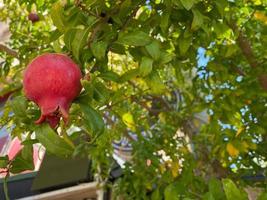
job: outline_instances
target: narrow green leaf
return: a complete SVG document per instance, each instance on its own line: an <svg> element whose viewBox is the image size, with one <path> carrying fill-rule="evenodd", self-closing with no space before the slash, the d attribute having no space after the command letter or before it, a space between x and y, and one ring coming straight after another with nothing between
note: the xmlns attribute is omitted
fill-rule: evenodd
<svg viewBox="0 0 267 200"><path fill-rule="evenodd" d="M175 55L171 53L166 52L162 52L160 56L160 63L161 65L169 63L173 59Z"/></svg>
<svg viewBox="0 0 267 200"><path fill-rule="evenodd" d="M248 199L246 193L241 193L241 192L237 187L232 180L228 179L223 179L222 181L224 190L226 195L226 199L229 200L246 200Z"/></svg>
<svg viewBox="0 0 267 200"><path fill-rule="evenodd" d="M170 11L165 11L167 12L163 12L161 19L160 27L161 27L162 32L165 33L166 32L169 25L169 23Z"/></svg>
<svg viewBox="0 0 267 200"><path fill-rule="evenodd" d="M203 200L216 200L211 192L207 192L203 197Z"/></svg>
<svg viewBox="0 0 267 200"><path fill-rule="evenodd" d="M117 42L122 44L136 46L144 46L150 43L151 41L151 39L147 33L137 30L137 31L126 33L121 33L120 32L119 37Z"/></svg>
<svg viewBox="0 0 267 200"><path fill-rule="evenodd" d="M223 15L225 11L226 6L228 5L228 1L226 0L216 0L215 3L217 8L221 15Z"/></svg>
<svg viewBox="0 0 267 200"><path fill-rule="evenodd" d="M119 74L116 73L112 71L106 71L108 72L104 72L98 75L100 76L97 77L100 77L104 79L105 80L111 81L118 82L120 77Z"/></svg>
<svg viewBox="0 0 267 200"><path fill-rule="evenodd" d="M100 114L94 109L89 105L81 104L79 104L80 107L83 114L84 121L85 125L89 130L90 131L95 135L100 134L104 131L104 122Z"/></svg>
<svg viewBox="0 0 267 200"><path fill-rule="evenodd" d="M27 101L25 97L21 96L18 96L13 99L11 104L12 108L13 111L16 116L16 117L23 118L21 119L26 118L28 117L25 115L27 108Z"/></svg>
<svg viewBox="0 0 267 200"><path fill-rule="evenodd" d="M69 50L72 50L72 43L75 37L77 29L73 28L69 28L71 29L68 29L64 35L64 42L66 46Z"/></svg>
<svg viewBox="0 0 267 200"><path fill-rule="evenodd" d="M204 21L204 17L199 10L195 9L192 10L194 16L193 19L191 26L191 29L194 30L195 30L201 27Z"/></svg>
<svg viewBox="0 0 267 200"><path fill-rule="evenodd" d="M56 3L52 6L51 13L51 17L55 26L57 27L59 31L64 32L65 28L64 21L64 7L60 1Z"/></svg>
<svg viewBox="0 0 267 200"><path fill-rule="evenodd" d="M61 46L59 40L55 40L52 45L54 50L56 53L60 53L61 51Z"/></svg>
<svg viewBox="0 0 267 200"><path fill-rule="evenodd" d="M91 82L87 80L81 80L81 83L84 88L86 91L87 92L93 92L93 86L92 82Z"/></svg>
<svg viewBox="0 0 267 200"><path fill-rule="evenodd" d="M175 186L175 184L171 184L167 186L164 191L164 199L167 200L179 200L180 198L179 192Z"/></svg>
<svg viewBox="0 0 267 200"><path fill-rule="evenodd" d="M110 96L110 92L109 91L104 84L100 82L96 82L95 84L94 82L94 99L99 102L102 103L108 102L106 101L108 100Z"/></svg>
<svg viewBox="0 0 267 200"><path fill-rule="evenodd" d="M161 52L160 49L160 45L158 41L155 40L153 41L149 44L145 46L146 49L149 54L154 60L158 60L160 56Z"/></svg>
<svg viewBox="0 0 267 200"><path fill-rule="evenodd" d="M50 35L49 42L52 42L58 39L62 34L62 32L61 32L57 29L53 31L52 31Z"/></svg>
<svg viewBox="0 0 267 200"><path fill-rule="evenodd" d="M39 126L35 129L36 137L39 141L45 147L47 151L53 154L64 157L70 156L72 153L72 147L67 143L52 129L50 127L48 124L44 124Z"/></svg>
<svg viewBox="0 0 267 200"><path fill-rule="evenodd" d="M110 46L110 50L115 53L124 55L125 53L125 47L121 44L114 42L116 43L114 43Z"/></svg>
<svg viewBox="0 0 267 200"><path fill-rule="evenodd" d="M120 7L119 17L120 16L123 20L123 16L124 18L128 13L129 15L130 10L131 12L131 7L132 1L130 0L127 0L123 1L123 2Z"/></svg>
<svg viewBox="0 0 267 200"><path fill-rule="evenodd" d="M10 171L12 173L16 174L26 170L32 170L34 169L33 156L33 149L32 145L25 145L21 151L17 154L15 158L12 162L12 167Z"/></svg>
<svg viewBox="0 0 267 200"><path fill-rule="evenodd" d="M152 71L153 65L153 60L147 57L143 57L140 65L139 70L140 75L144 77L145 76L146 76Z"/></svg>
<svg viewBox="0 0 267 200"><path fill-rule="evenodd" d="M182 34L179 38L179 48L181 55L185 55L191 45L192 41L192 36L186 37L183 35Z"/></svg>
<svg viewBox="0 0 267 200"><path fill-rule="evenodd" d="M83 47L87 44L88 35L89 35L90 28L89 27L85 29L77 29L75 36L72 42L72 49L73 53L77 60L79 60L80 52Z"/></svg>
<svg viewBox="0 0 267 200"><path fill-rule="evenodd" d="M161 79L157 71L154 71L148 75L145 80L148 86L151 90L152 92L156 94L160 94L164 92L165 88L166 89L164 84Z"/></svg>
<svg viewBox="0 0 267 200"><path fill-rule="evenodd" d="M190 10L191 9L195 2L195 0L180 0L180 1L186 10Z"/></svg>
<svg viewBox="0 0 267 200"><path fill-rule="evenodd" d="M121 79L118 81L122 83L132 79L138 76L139 74L139 69L132 69L130 70L129 70L123 74L120 78Z"/></svg>
<svg viewBox="0 0 267 200"><path fill-rule="evenodd" d="M225 199L225 195L224 194L222 185L220 181L214 178L212 178L209 182L209 192L213 195L211 196L216 197L216 200L223 200Z"/></svg>
<svg viewBox="0 0 267 200"><path fill-rule="evenodd" d="M152 193L151 198L151 200L157 200L162 199L159 189L158 188Z"/></svg>
<svg viewBox="0 0 267 200"><path fill-rule="evenodd" d="M93 42L91 45L91 49L93 54L97 59L101 60L105 56L107 48L107 43L103 41L99 41L97 42Z"/></svg>

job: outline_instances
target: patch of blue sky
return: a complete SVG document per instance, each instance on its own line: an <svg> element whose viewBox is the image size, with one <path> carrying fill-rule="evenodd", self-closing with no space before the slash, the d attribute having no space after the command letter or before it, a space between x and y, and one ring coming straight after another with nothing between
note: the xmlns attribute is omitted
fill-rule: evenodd
<svg viewBox="0 0 267 200"><path fill-rule="evenodd" d="M206 67L208 63L211 59L211 57L206 55L206 49L202 47L200 47L198 48L197 57L197 67L198 69L197 74L199 77L200 78L205 79L209 76L213 74L212 72L207 73Z"/></svg>

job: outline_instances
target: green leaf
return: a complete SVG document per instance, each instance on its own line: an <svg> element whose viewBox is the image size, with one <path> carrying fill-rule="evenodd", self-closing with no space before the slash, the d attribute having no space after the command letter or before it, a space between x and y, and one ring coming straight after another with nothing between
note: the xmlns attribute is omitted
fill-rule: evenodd
<svg viewBox="0 0 267 200"><path fill-rule="evenodd" d="M64 7L60 1L56 3L52 6L51 13L51 17L55 26L57 27L59 31L64 32L65 28L64 21Z"/></svg>
<svg viewBox="0 0 267 200"><path fill-rule="evenodd" d="M127 0L123 1L123 2L120 7L119 17L120 16L123 20L123 16L124 17L128 14L129 14L130 11L131 13L131 7L132 1L130 0Z"/></svg>
<svg viewBox="0 0 267 200"><path fill-rule="evenodd" d="M130 70L129 70L123 74L120 78L121 79L118 81L122 83L132 79L138 76L139 74L139 69L132 69Z"/></svg>
<svg viewBox="0 0 267 200"><path fill-rule="evenodd" d="M195 0L180 0L180 1L185 9L188 10L190 10L194 4L195 2Z"/></svg>
<svg viewBox="0 0 267 200"><path fill-rule="evenodd" d="M226 199L229 200L246 200L248 199L246 195L246 193L241 193L241 192L237 187L232 180L228 179L224 179L222 180L224 191L225 191Z"/></svg>
<svg viewBox="0 0 267 200"><path fill-rule="evenodd" d="M72 153L72 148L69 144L65 142L63 138L61 138L53 129L52 130L48 124L44 124L39 126L35 129L36 137L43 146L44 144L44 146L48 152L59 156L66 157L71 155Z"/></svg>
<svg viewBox="0 0 267 200"><path fill-rule="evenodd" d="M158 200L162 199L159 189L158 188L152 193L151 198L151 200Z"/></svg>
<svg viewBox="0 0 267 200"><path fill-rule="evenodd" d="M89 105L81 104L79 104L80 107L83 114L84 121L85 125L89 130L90 131L95 135L97 135L103 133L104 129L104 122L100 114L94 109Z"/></svg>
<svg viewBox="0 0 267 200"><path fill-rule="evenodd" d="M266 200L267 198L267 192L264 192L260 194L257 200Z"/></svg>
<svg viewBox="0 0 267 200"><path fill-rule="evenodd" d="M160 26L163 33L164 33L166 32L169 25L170 12L168 9L165 13L164 11L161 18L161 21Z"/></svg>
<svg viewBox="0 0 267 200"><path fill-rule="evenodd" d="M112 71L106 71L108 72L104 72L98 75L98 77L100 77L105 80L117 82L119 81L120 76L116 73Z"/></svg>
<svg viewBox="0 0 267 200"><path fill-rule="evenodd" d="M125 54L125 47L121 44L114 42L116 43L112 43L110 47L110 51L111 51L118 54L123 54L121 55Z"/></svg>
<svg viewBox="0 0 267 200"><path fill-rule="evenodd" d="M80 94L78 98L75 99L75 102L80 103L90 103L93 99L94 91L94 87L92 83L92 82L85 80L81 80L81 83L83 87L86 90Z"/></svg>
<svg viewBox="0 0 267 200"><path fill-rule="evenodd" d="M99 41L97 42L93 42L91 45L91 49L93 54L97 59L101 60L105 56L107 48L107 43L103 41Z"/></svg>
<svg viewBox="0 0 267 200"><path fill-rule="evenodd" d="M0 168L6 168L9 162L9 160L8 156L3 156L1 157L0 158Z"/></svg>
<svg viewBox="0 0 267 200"><path fill-rule="evenodd" d="M181 55L185 55L191 45L192 41L192 37L191 35L186 37L183 35L182 34L179 38L179 48Z"/></svg>
<svg viewBox="0 0 267 200"><path fill-rule="evenodd" d="M166 52L162 52L160 58L160 65L166 64L173 60L173 59L175 55L171 53Z"/></svg>
<svg viewBox="0 0 267 200"><path fill-rule="evenodd" d="M52 31L50 35L49 42L52 42L58 39L62 34L62 32L61 32L57 29L53 31Z"/></svg>
<svg viewBox="0 0 267 200"><path fill-rule="evenodd" d="M10 171L10 172L15 174L27 170L32 170L34 169L33 156L33 149L32 145L25 145L21 151L17 154L15 158L12 162L12 167Z"/></svg>
<svg viewBox="0 0 267 200"><path fill-rule="evenodd" d="M64 35L64 42L66 46L69 50L72 50L72 43L75 37L77 30L76 28L71 28L69 29L68 29Z"/></svg>
<svg viewBox="0 0 267 200"><path fill-rule="evenodd" d="M191 29L194 30L195 30L201 27L204 21L204 17L199 10L195 9L192 10L194 16L193 19L193 21L191 25Z"/></svg>
<svg viewBox="0 0 267 200"><path fill-rule="evenodd" d="M139 70L140 75L144 77L148 75L152 71L153 67L153 60L147 57L143 57L140 65Z"/></svg>
<svg viewBox="0 0 267 200"><path fill-rule="evenodd" d="M179 200L180 198L179 189L178 191L175 185L175 184L171 184L167 186L164 191L164 199L167 200Z"/></svg>
<svg viewBox="0 0 267 200"><path fill-rule="evenodd" d="M99 102L102 103L108 102L106 101L109 99L110 95L110 93L106 86L102 83L101 82L98 82L94 83L94 99Z"/></svg>
<svg viewBox="0 0 267 200"><path fill-rule="evenodd" d="M203 200L216 200L211 192L207 192L203 197Z"/></svg>
<svg viewBox="0 0 267 200"><path fill-rule="evenodd" d="M151 42L151 38L150 37L147 33L137 30L137 31L126 33L127 32L121 33L120 32L119 37L117 42L125 45L140 46L144 46L150 43Z"/></svg>
<svg viewBox="0 0 267 200"><path fill-rule="evenodd" d="M146 44L145 48L149 54L154 60L158 60L160 57L161 52L160 49L160 45L158 41L154 40L149 44L147 46Z"/></svg>
<svg viewBox="0 0 267 200"><path fill-rule="evenodd" d="M80 52L83 47L87 44L88 37L90 29L89 27L85 29L77 29L75 35L75 36L72 42L72 50L74 55L77 60L79 60Z"/></svg>
<svg viewBox="0 0 267 200"><path fill-rule="evenodd" d="M222 185L220 181L214 178L212 178L209 182L209 192L214 196L212 197L216 197L216 200L224 200L225 198L225 196L223 190Z"/></svg>
<svg viewBox="0 0 267 200"><path fill-rule="evenodd" d="M60 53L62 51L61 48L60 42L61 41L57 40L53 42L53 49L56 53Z"/></svg>
<svg viewBox="0 0 267 200"><path fill-rule="evenodd" d="M160 77L157 71L154 71L148 75L145 80L148 86L152 91L152 92L156 94L160 94L164 92L166 88L165 87L165 86Z"/></svg>
<svg viewBox="0 0 267 200"><path fill-rule="evenodd" d="M225 11L225 8L228 4L227 0L216 0L215 3L217 7L217 8L219 11L221 15L223 15Z"/></svg>
<svg viewBox="0 0 267 200"><path fill-rule="evenodd" d="M13 99L11 104L13 112L14 112L15 116L22 119L26 119L27 117L27 115L25 115L27 108L27 101L25 97L21 96L18 96Z"/></svg>

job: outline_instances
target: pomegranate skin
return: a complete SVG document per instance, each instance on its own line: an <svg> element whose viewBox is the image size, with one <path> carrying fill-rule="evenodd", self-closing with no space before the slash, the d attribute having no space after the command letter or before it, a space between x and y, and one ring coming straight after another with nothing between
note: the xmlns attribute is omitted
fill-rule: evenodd
<svg viewBox="0 0 267 200"><path fill-rule="evenodd" d="M77 65L67 56L63 54L51 53L46 53L35 58L27 67L24 73L23 83L23 87L26 97L37 104L41 110L41 117L34 123L39 124L44 122L48 122L53 129L58 125L61 115L65 123L69 122L68 121L69 115L69 109L74 98L78 96L80 92L82 87L80 81L82 77L81 71Z"/></svg>

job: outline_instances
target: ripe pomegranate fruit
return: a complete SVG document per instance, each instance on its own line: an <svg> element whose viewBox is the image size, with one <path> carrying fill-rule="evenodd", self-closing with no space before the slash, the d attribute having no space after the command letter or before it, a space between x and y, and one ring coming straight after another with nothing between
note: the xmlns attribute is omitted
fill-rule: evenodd
<svg viewBox="0 0 267 200"><path fill-rule="evenodd" d="M61 115L65 123L69 122L68 121L69 114L68 114L71 103L79 94L81 90L81 85L80 80L82 77L81 72L79 68L70 58L63 54L51 53L46 53L35 58L27 67L24 74L23 85L24 91L28 99L33 101L40 107L41 111L41 117L34 123L39 124L44 122L48 122L53 129L58 125Z"/></svg>
<svg viewBox="0 0 267 200"><path fill-rule="evenodd" d="M33 23L37 22L38 20L39 22L39 16L35 13L31 13L28 15L28 19Z"/></svg>

